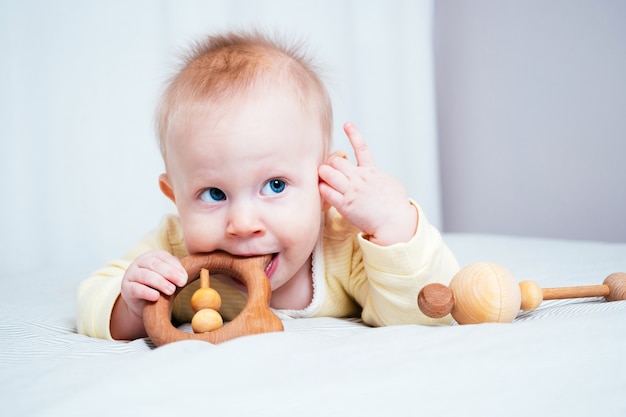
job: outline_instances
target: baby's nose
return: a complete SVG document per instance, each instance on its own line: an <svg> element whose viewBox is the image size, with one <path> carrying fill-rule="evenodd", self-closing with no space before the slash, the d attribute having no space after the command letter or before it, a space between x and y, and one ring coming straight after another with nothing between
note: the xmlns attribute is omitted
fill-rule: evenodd
<svg viewBox="0 0 626 417"><path fill-rule="evenodd" d="M253 206L246 204L238 204L230 207L228 221L226 229L227 235L248 237L249 236L263 235L265 232L265 226L259 213L255 210Z"/></svg>

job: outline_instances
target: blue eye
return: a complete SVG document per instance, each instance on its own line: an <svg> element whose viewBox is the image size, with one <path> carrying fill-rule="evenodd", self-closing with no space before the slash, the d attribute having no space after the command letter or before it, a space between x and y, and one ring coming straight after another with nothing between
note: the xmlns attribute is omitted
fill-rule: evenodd
<svg viewBox="0 0 626 417"><path fill-rule="evenodd" d="M263 186L262 193L262 194L266 195L277 194L281 193L285 190L286 186L285 181L278 179L273 179L269 181Z"/></svg>
<svg viewBox="0 0 626 417"><path fill-rule="evenodd" d="M209 188L205 190L200 194L200 199L205 202L210 203L222 201L226 200L226 196L224 192L217 188Z"/></svg>

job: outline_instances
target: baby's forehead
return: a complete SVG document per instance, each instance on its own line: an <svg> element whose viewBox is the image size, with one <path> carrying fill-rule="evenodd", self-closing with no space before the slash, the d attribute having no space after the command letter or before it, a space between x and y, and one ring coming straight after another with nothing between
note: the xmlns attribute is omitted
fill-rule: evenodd
<svg viewBox="0 0 626 417"><path fill-rule="evenodd" d="M279 96L281 101L291 108L298 109L314 124L318 126L321 132L320 144L326 152L330 146L330 138L328 130L324 123L324 112L318 100L311 99L310 95L303 92L288 79L281 80L273 79L260 80L244 89L234 89L218 96L214 95L207 95L203 97L191 97L187 100L180 100L176 109L170 115L169 130L166 138L176 141L198 126L198 121L203 123L202 129L210 128L211 123L216 124L224 118L236 112L243 106L254 106L257 100L260 110L267 110L262 107L266 105L260 97L272 95Z"/></svg>
<svg viewBox="0 0 626 417"><path fill-rule="evenodd" d="M300 97L286 86L259 86L253 90L216 99L201 100L187 103L172 115L165 145L166 150L164 157L172 152L175 148L189 146L192 138L200 136L206 137L206 144L215 141L232 141L244 132L249 137L261 137L275 136L284 138L281 143L294 142L306 139L306 152L312 152L322 157L327 154L330 146L329 139L320 120L319 111L312 106L305 107ZM287 136L281 135L287 126L295 124L300 127L299 132L308 132L306 134ZM275 101L264 99L271 96L278 97L279 103L276 109L272 105Z"/></svg>

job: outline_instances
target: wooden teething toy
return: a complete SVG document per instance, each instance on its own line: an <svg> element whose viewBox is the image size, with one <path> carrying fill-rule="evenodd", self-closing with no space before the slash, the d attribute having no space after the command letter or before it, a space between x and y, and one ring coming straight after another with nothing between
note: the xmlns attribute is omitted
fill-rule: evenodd
<svg viewBox="0 0 626 417"><path fill-rule="evenodd" d="M490 322L512 322L520 310L531 311L535 309L545 300L604 296L607 301L626 300L626 273L617 272L608 276L601 285L554 288L542 288L533 281L524 281L518 284L510 272L497 264L482 262L463 267L453 278L448 287L441 284L429 284L420 291L417 302L420 309L427 317L440 318L450 313L459 324L472 324Z"/></svg>
<svg viewBox="0 0 626 417"><path fill-rule="evenodd" d="M170 318L172 303L175 297L184 287L178 288L174 294L169 296L162 294L156 302L147 304L144 308L143 315L144 325L149 336L157 347L165 344L182 340L200 340L212 343L220 343L240 336L278 331L283 331L282 321L269 309L271 293L270 285L264 271L271 258L267 256L246 258L233 256L222 252L215 252L210 254L192 255L180 260L189 275L187 285L199 278L201 269L205 268L210 274L223 274L231 276L246 284L248 299L242 311L230 322L225 325L214 330L198 333L189 333L179 330L172 325ZM205 301L195 305L207 307L217 310L211 302Z"/></svg>

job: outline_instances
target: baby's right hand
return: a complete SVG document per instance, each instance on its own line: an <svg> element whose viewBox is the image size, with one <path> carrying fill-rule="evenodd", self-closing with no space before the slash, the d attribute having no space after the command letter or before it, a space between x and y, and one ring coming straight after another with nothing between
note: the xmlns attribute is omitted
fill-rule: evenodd
<svg viewBox="0 0 626 417"><path fill-rule="evenodd" d="M130 310L138 317L143 317L143 309L147 301L157 301L161 293L168 295L174 294L176 287L186 286L188 276L179 259L166 251L160 250L155 250L143 254L135 259L126 271L123 277L121 289L121 295Z"/></svg>

